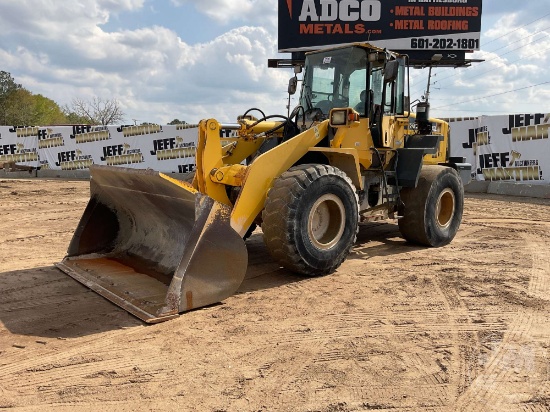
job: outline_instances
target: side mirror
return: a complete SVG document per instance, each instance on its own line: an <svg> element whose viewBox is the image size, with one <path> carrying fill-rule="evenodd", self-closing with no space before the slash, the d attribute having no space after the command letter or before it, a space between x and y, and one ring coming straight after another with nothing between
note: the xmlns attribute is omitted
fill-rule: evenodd
<svg viewBox="0 0 550 412"><path fill-rule="evenodd" d="M290 78L288 86L288 93L289 95L293 95L296 93L298 81L297 76Z"/></svg>
<svg viewBox="0 0 550 412"><path fill-rule="evenodd" d="M384 70L384 81L386 82L390 82L394 81L397 77L398 75L399 65L399 61L397 60L387 61Z"/></svg>

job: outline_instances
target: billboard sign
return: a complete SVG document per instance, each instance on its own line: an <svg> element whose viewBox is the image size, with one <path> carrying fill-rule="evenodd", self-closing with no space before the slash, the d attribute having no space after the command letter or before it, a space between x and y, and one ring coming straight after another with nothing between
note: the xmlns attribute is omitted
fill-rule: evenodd
<svg viewBox="0 0 550 412"><path fill-rule="evenodd" d="M379 47L394 50L436 51L441 50L471 51L480 49L482 0L313 0L279 0L279 52L286 52L310 50L328 46L358 42L368 42Z"/></svg>

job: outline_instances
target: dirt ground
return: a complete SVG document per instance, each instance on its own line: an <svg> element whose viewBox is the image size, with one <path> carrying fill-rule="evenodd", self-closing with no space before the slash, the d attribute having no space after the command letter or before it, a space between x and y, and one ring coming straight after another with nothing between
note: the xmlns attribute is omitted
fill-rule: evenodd
<svg viewBox="0 0 550 412"><path fill-rule="evenodd" d="M164 323L148 326L54 268L53 264L61 260L89 197L87 181L0 180L0 408L30 411L62 410L308 411L328 412L377 410L420 411L550 411L550 200L514 199L485 195L467 195L463 224L456 239L446 248L431 249L412 246L401 239L395 222L362 225L354 252L335 274L317 278L301 278L277 267L266 251L258 232L247 241L250 262L247 278L237 294L218 305L191 312Z"/></svg>

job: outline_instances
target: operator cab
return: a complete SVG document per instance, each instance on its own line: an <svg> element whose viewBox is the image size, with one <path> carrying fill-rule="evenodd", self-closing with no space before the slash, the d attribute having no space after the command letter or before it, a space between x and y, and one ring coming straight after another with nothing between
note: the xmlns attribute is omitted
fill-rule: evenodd
<svg viewBox="0 0 550 412"><path fill-rule="evenodd" d="M362 117L370 119L370 125L373 135L380 130L382 115L403 115L405 111L405 57L377 49L357 45L310 53L306 55L304 75L300 99L300 104L304 109L306 118L326 119L333 108L353 107Z"/></svg>

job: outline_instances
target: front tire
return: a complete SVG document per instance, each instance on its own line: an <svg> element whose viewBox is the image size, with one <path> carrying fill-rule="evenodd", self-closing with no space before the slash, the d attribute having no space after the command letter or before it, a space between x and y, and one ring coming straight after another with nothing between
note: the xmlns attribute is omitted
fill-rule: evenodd
<svg viewBox="0 0 550 412"><path fill-rule="evenodd" d="M267 197L262 217L262 228L265 243L271 254L282 266L295 272L312 276L330 273L337 269L346 258L355 242L358 228L358 198L353 184L344 172L331 166L310 164L293 167L276 179Z"/></svg>
<svg viewBox="0 0 550 412"><path fill-rule="evenodd" d="M405 205L404 210L404 216L398 220L400 232L407 241L422 245L436 247L444 246L452 241L458 230L462 219L464 200L464 190L458 174L453 168L434 165L427 165L422 168L417 188L403 188L400 193L401 199Z"/></svg>

